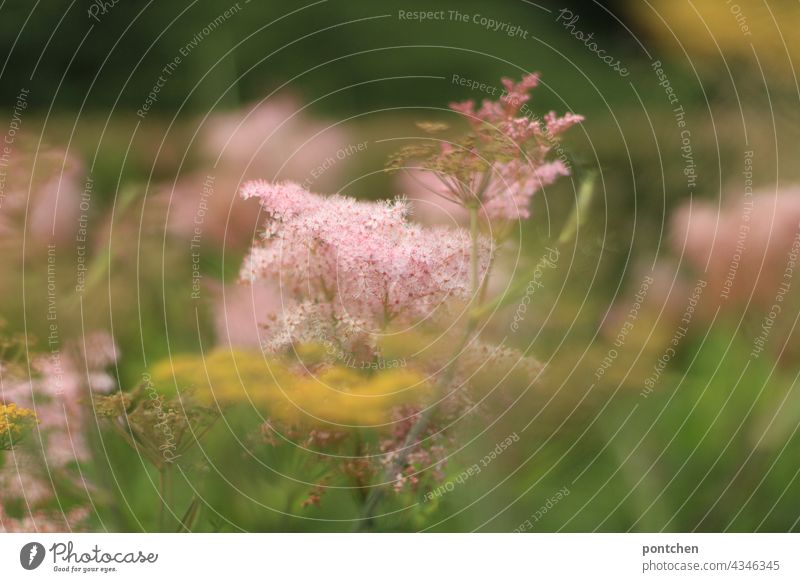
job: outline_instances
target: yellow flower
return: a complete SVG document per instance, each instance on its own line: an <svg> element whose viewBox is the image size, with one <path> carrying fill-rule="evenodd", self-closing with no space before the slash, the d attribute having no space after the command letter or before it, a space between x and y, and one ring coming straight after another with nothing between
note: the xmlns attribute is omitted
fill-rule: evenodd
<svg viewBox="0 0 800 582"><path fill-rule="evenodd" d="M278 391L272 391L271 416L290 423L311 422L323 422L348 425L375 425L388 422L393 408L397 405L417 400L425 393L426 384L422 376L408 369L394 369L368 374L338 364L322 370L315 375L297 376Z"/></svg>
<svg viewBox="0 0 800 582"><path fill-rule="evenodd" d="M257 351L217 349L209 353L204 357L196 355L182 355L157 363L151 371L151 379L155 388L163 394L174 394L176 387L179 392L192 391L201 403L211 406L218 405L222 406L239 402L252 402L255 406L269 403L268 392L288 383L292 375L285 365L278 361L268 360Z"/></svg>
<svg viewBox="0 0 800 582"><path fill-rule="evenodd" d="M178 390L191 390L199 401L210 406L245 403L255 407L270 418L292 424L317 425L341 424L364 426L389 422L393 406L419 400L426 394L428 386L423 376L411 369L403 368L384 369L370 372L340 364L324 364L311 371L304 365L263 355L259 352L240 350L216 349L205 357L185 355L161 362L154 367L151 374L152 381L159 390L177 386Z"/></svg>
<svg viewBox="0 0 800 582"><path fill-rule="evenodd" d="M12 403L7 405L0 403L0 450L8 450L24 436L25 432L38 422L35 413L31 410L17 407L17 405Z"/></svg>

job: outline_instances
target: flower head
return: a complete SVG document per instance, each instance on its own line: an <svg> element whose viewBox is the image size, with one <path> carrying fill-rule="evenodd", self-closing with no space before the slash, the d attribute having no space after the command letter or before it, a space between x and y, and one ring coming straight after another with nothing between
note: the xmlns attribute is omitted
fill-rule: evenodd
<svg viewBox="0 0 800 582"><path fill-rule="evenodd" d="M337 195L327 197L311 193L295 183L272 183L256 181L245 184L241 191L242 197L258 197L267 216L263 240L254 246L242 269L242 275L245 280L266 279L278 282L287 307L269 339L274 348L296 341L322 341L335 337L347 345L362 342L395 321L413 322L433 316L452 299L467 301L470 297L470 234L461 229L427 228L408 222L408 203L402 199L380 202L365 202ZM480 240L480 273L485 271L492 249L489 240Z"/></svg>
<svg viewBox="0 0 800 582"><path fill-rule="evenodd" d="M473 100L450 104L451 109L466 118L472 130L466 136L445 140L439 138L404 148L391 162L390 169L411 168L432 171L440 181L439 194L448 200L469 207L477 207L488 221L510 221L530 218L529 205L534 194L570 172L567 158L560 145L560 135L583 120L582 116L571 113L559 116L553 111L539 117L528 105L530 90L538 86L539 74L526 75L519 83L507 78L502 79L505 91L498 101L484 100L479 108ZM420 126L429 133L443 132L442 124L425 124ZM412 160L415 166L407 165Z"/></svg>
<svg viewBox="0 0 800 582"><path fill-rule="evenodd" d="M20 408L15 404L4 404L0 403L0 450L8 450L28 432L37 422L36 414L32 410L24 408Z"/></svg>

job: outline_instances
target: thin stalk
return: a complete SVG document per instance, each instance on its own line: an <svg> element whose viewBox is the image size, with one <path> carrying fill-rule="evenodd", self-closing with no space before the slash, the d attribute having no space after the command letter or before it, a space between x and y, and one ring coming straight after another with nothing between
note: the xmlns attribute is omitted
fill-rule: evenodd
<svg viewBox="0 0 800 582"><path fill-rule="evenodd" d="M159 513L160 531L167 532L168 511L171 511L172 491L172 473L170 464L164 463L159 471L159 487L160 509Z"/></svg>
<svg viewBox="0 0 800 582"><path fill-rule="evenodd" d="M477 304L480 305L485 301L488 291L488 286L492 269L494 262L494 256L492 255L488 261L486 269L480 289L477 301Z"/></svg>
<svg viewBox="0 0 800 582"><path fill-rule="evenodd" d="M402 469L411 450L419 441L429 425L436 407L432 404L423 411L407 435L402 447L397 456L385 472L383 479L384 483L392 481L396 473ZM471 270L471 303L477 303L479 299L479 246L478 207L472 204L469 208L470 214L470 226L471 248L470 264ZM454 351L453 356L449 359L438 384L438 389L444 389L451 381L455 372L455 365L460 354L463 350L477 325L477 318L470 315L467 321L462 339ZM359 531L370 529L374 526L374 512L386 493L382 483L381 484L374 487L364 504L362 510L361 519L355 529Z"/></svg>
<svg viewBox="0 0 800 582"><path fill-rule="evenodd" d="M526 283L525 282L490 302L484 303L485 289L488 278L488 270L480 290L478 289L479 271L479 252L478 206L469 206L470 216L471 256L471 273L472 295L468 318L463 338L450 359L439 383L440 388L446 386L452 379L455 369L456 360L474 331L478 321L486 312L503 306L513 299ZM574 212L563 228L555 244L562 245L576 237L593 198L595 174L592 172L585 177L580 186L575 204ZM401 470L410 451L427 428L435 408L430 406L423 411L409 433L399 454L384 474L384 482L392 481L397 471ZM374 520L374 513L384 494L384 488L382 484L375 486L363 507L361 520L355 529L360 530L372 527Z"/></svg>
<svg viewBox="0 0 800 582"><path fill-rule="evenodd" d="M423 410L407 435L402 447L394 461L385 472L383 476L383 482L387 483L393 480L396 473L402 469L411 450L419 441L424 432L428 427L436 407L432 405ZM364 531L370 529L374 524L374 514L377 507L384 496L385 490L382 483L373 488L362 509L361 520L356 527L356 531ZM465 346L475 326L476 320L470 319L462 339L455 351L443 373L442 379L438 384L438 388L443 388L452 380L455 370L455 364L457 357Z"/></svg>
<svg viewBox="0 0 800 582"><path fill-rule="evenodd" d="M557 248L575 239L584 222L594 194L594 187L595 173L591 172L581 182L573 211L561 231L557 239L550 244ZM487 302L483 301L479 304L473 307L471 316L478 319L490 312L508 305L520 299L524 294L529 281L525 277L511 283L504 293Z"/></svg>
<svg viewBox="0 0 800 582"><path fill-rule="evenodd" d="M199 517L202 507L200 498L195 494L184 515L181 519L176 533L191 533L194 529Z"/></svg>
<svg viewBox="0 0 800 582"><path fill-rule="evenodd" d="M478 258L479 248L478 213L478 207L472 204L469 208L470 222L471 254L470 260L471 268L471 301L475 302L477 298L479 282L479 262Z"/></svg>

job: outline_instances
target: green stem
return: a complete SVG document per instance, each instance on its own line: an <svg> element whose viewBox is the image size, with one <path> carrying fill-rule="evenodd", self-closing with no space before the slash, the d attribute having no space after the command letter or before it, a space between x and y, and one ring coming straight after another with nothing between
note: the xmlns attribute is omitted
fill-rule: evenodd
<svg viewBox="0 0 800 582"><path fill-rule="evenodd" d="M375 510L384 496L385 492L383 485L394 480L396 474L403 469L405 462L413 447L417 445L424 432L428 427L435 411L435 404L424 409L407 435L402 447L394 461L385 472L383 476L383 483L375 486L367 498L362 510L361 520L356 527L356 531L367 531L373 528ZM475 320L470 320L468 324L463 337L443 373L442 378L437 387L441 389L449 384L453 377L455 370L455 363L458 356L465 346L475 326Z"/></svg>
<svg viewBox="0 0 800 582"><path fill-rule="evenodd" d="M471 255L470 259L471 267L471 282L472 302L476 301L477 297L479 282L479 242L478 219L478 207L473 205L469 207L470 221Z"/></svg>
<svg viewBox="0 0 800 582"><path fill-rule="evenodd" d="M550 244L557 248L575 239L584 222L594 194L594 188L595 172L590 172L581 182L573 211L561 231L557 239ZM471 317L479 319L488 313L504 307L520 299L525 294L525 290L530 281L524 277L511 283L505 292L489 301L483 301L472 309Z"/></svg>
<svg viewBox="0 0 800 582"><path fill-rule="evenodd" d="M387 469L384 474L382 483L374 487L363 505L361 519L356 527L357 531L371 530L374 525L374 515L378 505L383 498L385 493L384 483L392 482L397 472L403 470L405 462L413 447L416 446L430 423L436 408L435 403L423 410L419 417L408 433L401 449L395 459ZM479 303L479 246L478 207L473 205L469 207L470 219L471 253L470 259L471 275L471 303ZM477 318L470 316L467 321L462 338L448 362L437 385L437 398L439 391L445 388L451 381L455 372L455 365L460 354L463 350L477 325Z"/></svg>
<svg viewBox="0 0 800 582"><path fill-rule="evenodd" d="M485 289L488 281L488 269L482 285L479 290L479 248L478 209L477 205L470 205L471 267L471 281L472 291L469 314L463 337L446 367L438 384L439 388L446 387L453 377L456 361L474 331L478 321L487 311L501 306L509 301L509 297L514 297L517 290L504 294L488 304L484 304ZM355 530L372 529L374 523L374 513L384 494L384 484L392 481L398 470L402 470L411 448L416 445L429 424L435 409L433 405L425 409L409 432L403 446L395 460L385 472L383 482L375 486L363 506L361 518ZM556 245L564 244L575 237L591 202L594 190L594 173L590 173L581 183L575 205L575 211L563 228L557 240Z"/></svg>
<svg viewBox="0 0 800 582"><path fill-rule="evenodd" d="M171 510L172 492L172 473L170 464L164 463L159 471L159 488L160 510L159 514L160 532L167 532L168 514Z"/></svg>

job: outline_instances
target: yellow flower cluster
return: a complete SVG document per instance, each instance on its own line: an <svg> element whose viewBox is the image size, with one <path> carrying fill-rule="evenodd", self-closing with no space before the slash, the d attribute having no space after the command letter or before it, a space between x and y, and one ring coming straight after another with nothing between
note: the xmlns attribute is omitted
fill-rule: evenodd
<svg viewBox="0 0 800 582"><path fill-rule="evenodd" d="M203 357L187 355L158 363L151 372L153 384L161 390L171 386L180 390L190 389L201 403L212 406L224 406L241 403L250 403L272 419L292 424L378 425L389 421L392 409L397 405L420 399L428 385L422 375L410 369L398 367L376 371L343 364L319 364L312 371L307 367L309 351L301 355L302 363L265 357L259 352L240 350L218 349Z"/></svg>
<svg viewBox="0 0 800 582"><path fill-rule="evenodd" d="M19 408L16 404L4 404L0 403L0 450L9 450L37 421L35 413L31 410L23 408Z"/></svg>

